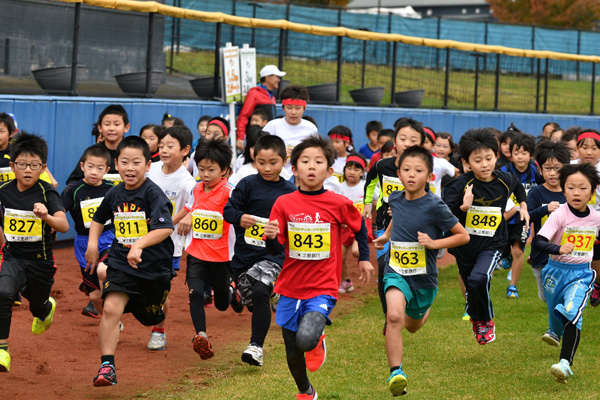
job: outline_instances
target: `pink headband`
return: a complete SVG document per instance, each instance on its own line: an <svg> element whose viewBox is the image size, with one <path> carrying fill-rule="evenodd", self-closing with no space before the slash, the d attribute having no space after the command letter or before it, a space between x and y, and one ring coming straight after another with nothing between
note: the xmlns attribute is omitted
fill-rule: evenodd
<svg viewBox="0 0 600 400"><path fill-rule="evenodd" d="M363 169L366 169L366 166L364 160L357 156L353 155L346 158L346 164L350 162L355 162L362 166Z"/></svg>
<svg viewBox="0 0 600 400"><path fill-rule="evenodd" d="M215 119L210 121L209 121L208 125L210 125L214 124L218 126L223 130L224 134L224 136L228 136L228 130L226 126L222 121Z"/></svg>
<svg viewBox="0 0 600 400"><path fill-rule="evenodd" d="M600 136L598 133L589 131L584 131L586 132L582 132L578 137L578 142L583 140L587 138L591 138L600 141Z"/></svg>
<svg viewBox="0 0 600 400"><path fill-rule="evenodd" d="M338 139L352 143L352 141L350 137L348 136L335 133L333 133L328 136L333 139Z"/></svg>
<svg viewBox="0 0 600 400"><path fill-rule="evenodd" d="M305 100L297 99L286 99L282 100L282 105L297 105L306 107L307 104Z"/></svg>

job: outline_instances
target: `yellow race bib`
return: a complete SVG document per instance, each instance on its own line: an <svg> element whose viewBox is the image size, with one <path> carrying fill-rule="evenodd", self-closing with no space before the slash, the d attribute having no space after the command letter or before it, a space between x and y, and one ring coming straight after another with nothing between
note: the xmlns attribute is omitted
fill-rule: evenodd
<svg viewBox="0 0 600 400"><path fill-rule="evenodd" d="M12 171L10 167L2 167L4 168L0 168L0 183L11 181L11 180L15 179L15 175L13 171Z"/></svg>
<svg viewBox="0 0 600 400"><path fill-rule="evenodd" d="M80 202L81 213L85 228L90 228L93 217L98 207L101 203L104 197L86 200Z"/></svg>
<svg viewBox="0 0 600 400"><path fill-rule="evenodd" d="M574 247L573 251L566 256L586 258L591 258L593 255L593 247L596 237L596 227L577 227L567 226L561 237L561 246L567 243L572 243Z"/></svg>
<svg viewBox="0 0 600 400"><path fill-rule="evenodd" d="M320 260L329 258L331 245L330 223L302 223L288 222L289 257L304 260Z"/></svg>
<svg viewBox="0 0 600 400"><path fill-rule="evenodd" d="M193 225L192 228L193 232L191 236L195 239L199 239L216 240L222 237L223 231L223 216L219 213L214 211L198 210L194 210L192 214Z"/></svg>
<svg viewBox="0 0 600 400"><path fill-rule="evenodd" d="M502 221L502 211L500 207L471 206L467 213L465 224L465 228L469 234L479 236L493 237L498 227Z"/></svg>
<svg viewBox="0 0 600 400"><path fill-rule="evenodd" d="M123 182L123 181L120 175L118 174L105 174L102 179L108 181L112 182L115 186Z"/></svg>
<svg viewBox="0 0 600 400"><path fill-rule="evenodd" d="M394 191L401 191L405 189L401 182L399 178L386 176L384 175L382 179L382 199L384 202L388 202L388 198L390 194Z"/></svg>
<svg viewBox="0 0 600 400"><path fill-rule="evenodd" d="M115 235L119 244L126 246L130 246L143 237L148 233L148 228L146 218L146 213L142 211L143 212L116 212L113 219L115 228Z"/></svg>
<svg viewBox="0 0 600 400"><path fill-rule="evenodd" d="M359 200L354 200L353 204L354 206L359 212L362 216L362 214L364 210L364 200L362 199L357 199Z"/></svg>
<svg viewBox="0 0 600 400"><path fill-rule="evenodd" d="M343 173L339 173L334 171L333 176L337 178L340 183L344 182L344 177Z"/></svg>
<svg viewBox="0 0 600 400"><path fill-rule="evenodd" d="M260 247L266 247L266 243L263 239L265 226L268 222L268 219L255 216L251 216L257 221L252 227L246 229L244 235L244 239L247 244Z"/></svg>
<svg viewBox="0 0 600 400"><path fill-rule="evenodd" d="M390 246L390 259L389 264L392 269L401 275L406 276L419 275L426 274L426 254L424 246L420 245L419 242L399 242L391 241Z"/></svg>
<svg viewBox="0 0 600 400"><path fill-rule="evenodd" d="M32 212L6 208L4 216L4 231L7 241L12 242L36 242L42 240L42 220Z"/></svg>

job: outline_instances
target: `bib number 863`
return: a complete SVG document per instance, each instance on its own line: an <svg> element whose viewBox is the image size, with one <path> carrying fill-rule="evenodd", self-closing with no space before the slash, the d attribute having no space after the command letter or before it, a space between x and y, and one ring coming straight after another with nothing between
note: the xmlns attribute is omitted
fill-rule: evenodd
<svg viewBox="0 0 600 400"><path fill-rule="evenodd" d="M404 252L394 251L393 256L396 262L396 264L401 265L417 265L419 261L417 252Z"/></svg>

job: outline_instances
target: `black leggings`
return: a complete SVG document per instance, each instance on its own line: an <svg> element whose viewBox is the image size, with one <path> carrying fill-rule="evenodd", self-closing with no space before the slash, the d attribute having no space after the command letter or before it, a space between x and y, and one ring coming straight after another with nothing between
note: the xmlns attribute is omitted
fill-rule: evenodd
<svg viewBox="0 0 600 400"><path fill-rule="evenodd" d="M377 278L378 292L383 311L384 314L387 314L387 305L385 295L385 288L383 280L384 275L384 271L386 263L385 260L386 256L382 255L377 259L378 263L378 274Z"/></svg>
<svg viewBox="0 0 600 400"><path fill-rule="evenodd" d="M296 383L297 387L300 392L307 392L310 388L310 384L306 370L305 357L304 353L313 349L316 347L323 332L326 322L326 318L323 314L313 311L305 314L302 318L297 333L282 327L282 331L285 345L288 367Z"/></svg>
<svg viewBox="0 0 600 400"><path fill-rule="evenodd" d="M252 333L250 342L259 346L263 347L266 336L270 327L272 316L270 305L270 297L272 292L272 288L259 281L255 281L252 285L252 300L253 304L252 317Z"/></svg>

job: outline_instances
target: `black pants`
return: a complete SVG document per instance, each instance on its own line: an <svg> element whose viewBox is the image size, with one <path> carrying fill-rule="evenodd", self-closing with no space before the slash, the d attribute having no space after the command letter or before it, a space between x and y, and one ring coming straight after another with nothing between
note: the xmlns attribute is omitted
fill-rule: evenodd
<svg viewBox="0 0 600 400"><path fill-rule="evenodd" d="M37 260L17 259L5 253L0 268L0 339L8 339L10 331L13 304L20 290L30 304L29 309L34 317L43 319L51 312L51 304L48 300L50 295L51 288L54 282L53 276L56 271L53 260Z"/></svg>
<svg viewBox="0 0 600 400"><path fill-rule="evenodd" d="M496 250L483 250L472 262L467 262L457 259L458 269L465 285L467 302L466 311L473 321L490 321L494 316L493 308L490 295L491 281L493 272L501 256L501 252Z"/></svg>
<svg viewBox="0 0 600 400"><path fill-rule="evenodd" d="M384 314L387 314L387 305L385 295L385 286L383 280L386 263L385 261L386 255L382 255L377 259L378 263L378 274L377 278L378 292L383 311Z"/></svg>

